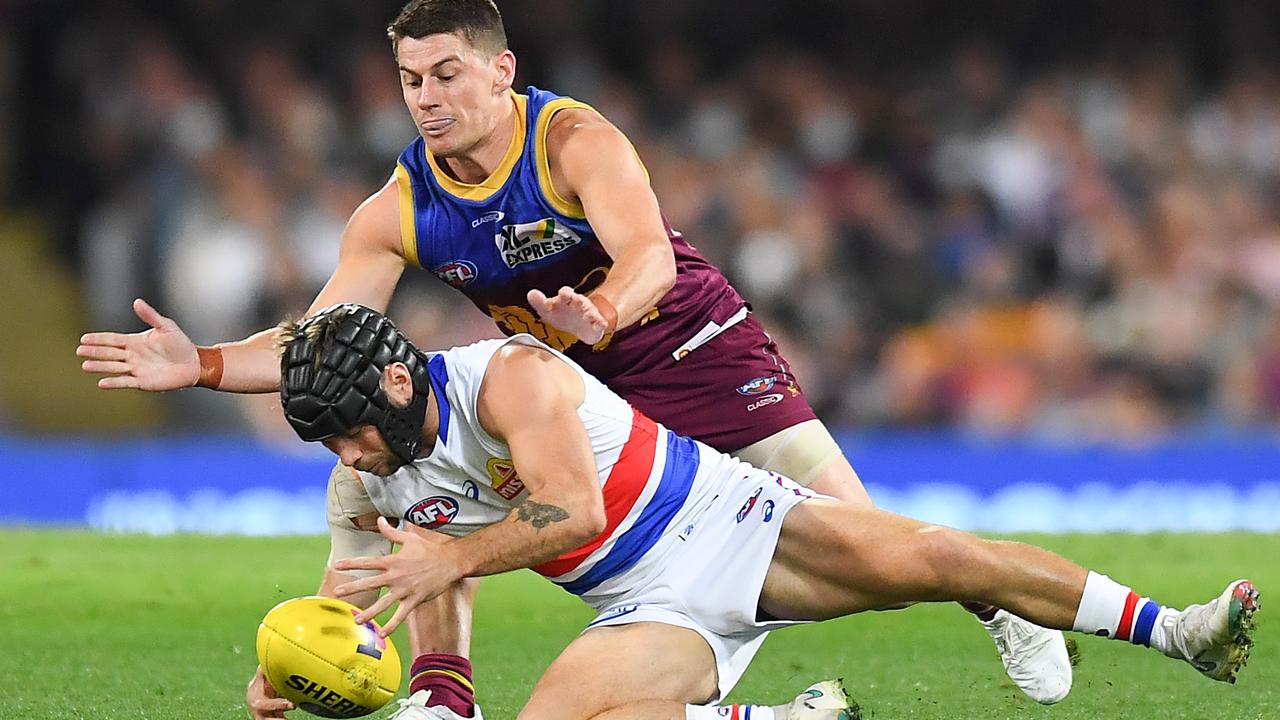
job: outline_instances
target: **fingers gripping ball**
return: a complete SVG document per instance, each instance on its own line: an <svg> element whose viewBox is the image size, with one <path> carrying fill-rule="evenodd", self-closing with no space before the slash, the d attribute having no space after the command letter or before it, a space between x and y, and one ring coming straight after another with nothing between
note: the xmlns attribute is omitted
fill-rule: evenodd
<svg viewBox="0 0 1280 720"><path fill-rule="evenodd" d="M285 601L270 610L258 628L256 643L257 656L267 680L278 694L310 713L326 718L348 718L366 715L388 703L400 687L401 661L391 639L378 637L376 625L372 621L361 625L354 621L359 609L347 602L326 597L303 597Z"/></svg>

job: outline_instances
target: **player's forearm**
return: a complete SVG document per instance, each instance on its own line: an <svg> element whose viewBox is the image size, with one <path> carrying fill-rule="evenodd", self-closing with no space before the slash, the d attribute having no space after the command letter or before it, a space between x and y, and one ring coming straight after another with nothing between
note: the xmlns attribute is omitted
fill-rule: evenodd
<svg viewBox="0 0 1280 720"><path fill-rule="evenodd" d="M278 391L280 381L280 357L275 345L277 332L275 328L269 328L237 342L219 344L207 349L214 352L201 352L202 376L208 377L210 363L221 363L220 375L214 388L220 391L238 393L264 393ZM220 358L208 356L218 354ZM209 382L203 386L212 386Z"/></svg>
<svg viewBox="0 0 1280 720"><path fill-rule="evenodd" d="M605 281L588 295L594 298L597 294L602 295L616 309L618 316L616 330L639 322L675 284L676 269L673 251L668 241L659 243L638 243L619 253Z"/></svg>
<svg viewBox="0 0 1280 720"><path fill-rule="evenodd" d="M455 553L462 577L478 577L531 567L554 559L593 540L604 528L603 507L598 513L585 508L563 507L530 499L516 508L503 522L487 527L450 544Z"/></svg>

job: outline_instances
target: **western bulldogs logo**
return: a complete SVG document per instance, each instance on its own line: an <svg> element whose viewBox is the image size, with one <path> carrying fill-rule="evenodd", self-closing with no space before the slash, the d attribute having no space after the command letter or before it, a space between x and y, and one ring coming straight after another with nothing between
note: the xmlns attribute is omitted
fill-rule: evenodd
<svg viewBox="0 0 1280 720"><path fill-rule="evenodd" d="M477 276L477 267L468 260L454 260L439 266L433 271L439 278L455 288L460 288L470 283Z"/></svg>
<svg viewBox="0 0 1280 720"><path fill-rule="evenodd" d="M491 458L486 465L491 481L492 488L502 497L507 500L513 500L526 489L518 475L511 460L499 458Z"/></svg>
<svg viewBox="0 0 1280 720"><path fill-rule="evenodd" d="M581 243L581 237L572 230L560 224L554 219L548 218L534 222L502 226L500 234L495 235L495 243L507 266L512 268L525 263L539 260L558 253Z"/></svg>
<svg viewBox="0 0 1280 720"><path fill-rule="evenodd" d="M776 382L776 378L771 376L756 378L743 385L736 388L736 390L740 395L747 396L755 396L767 392L773 387Z"/></svg>
<svg viewBox="0 0 1280 720"><path fill-rule="evenodd" d="M458 503L452 498L445 496L434 496L423 499L411 507L404 515L406 520L420 527L427 529L434 529L450 523L457 516L459 509Z"/></svg>
<svg viewBox="0 0 1280 720"><path fill-rule="evenodd" d="M763 487L758 487L756 490L744 504L738 512L736 516L736 522L741 523L748 515L755 505L762 491Z"/></svg>

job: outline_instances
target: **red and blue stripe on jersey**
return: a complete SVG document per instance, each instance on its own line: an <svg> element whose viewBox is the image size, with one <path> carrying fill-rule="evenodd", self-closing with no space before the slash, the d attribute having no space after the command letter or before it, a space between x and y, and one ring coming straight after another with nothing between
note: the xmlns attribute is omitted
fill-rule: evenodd
<svg viewBox="0 0 1280 720"><path fill-rule="evenodd" d="M663 535L688 498L699 464L699 449L694 441L667 431L639 412L634 410L631 432L602 489L605 507L606 527L595 539L580 547L533 569L575 595L582 595L635 566Z"/></svg>

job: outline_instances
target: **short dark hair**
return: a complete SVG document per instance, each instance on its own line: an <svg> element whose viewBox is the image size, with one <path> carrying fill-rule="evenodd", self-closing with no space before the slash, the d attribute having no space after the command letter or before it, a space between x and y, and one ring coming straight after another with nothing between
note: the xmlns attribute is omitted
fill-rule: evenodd
<svg viewBox="0 0 1280 720"><path fill-rule="evenodd" d="M505 31L500 13L493 0L411 0L386 30L393 47L404 37L419 39L435 34L459 34L472 46L490 56L495 55L508 48Z"/></svg>

